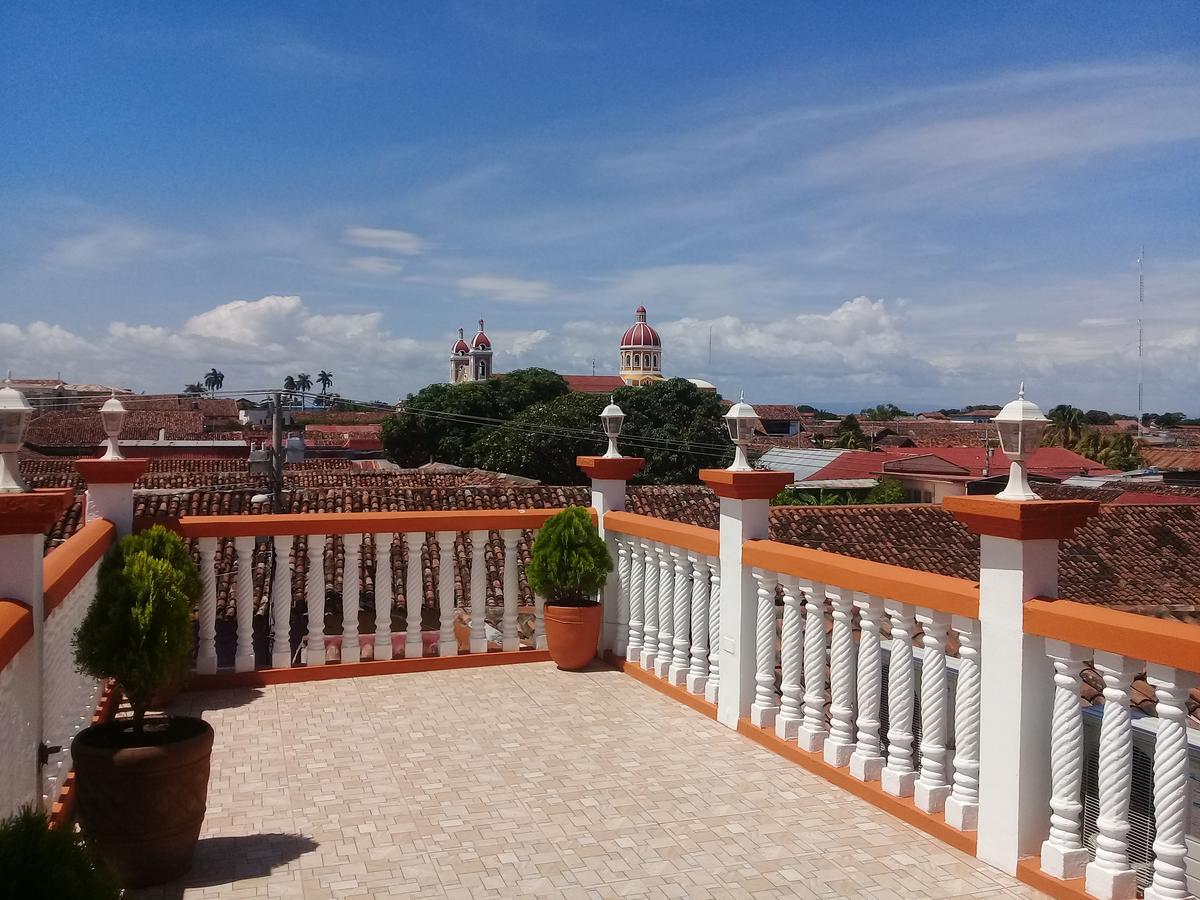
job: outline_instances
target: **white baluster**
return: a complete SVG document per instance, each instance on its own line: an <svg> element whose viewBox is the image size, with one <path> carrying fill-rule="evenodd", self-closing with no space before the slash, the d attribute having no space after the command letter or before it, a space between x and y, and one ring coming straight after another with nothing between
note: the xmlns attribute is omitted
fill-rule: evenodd
<svg viewBox="0 0 1200 900"><path fill-rule="evenodd" d="M645 563L644 568L644 639L640 664L646 671L653 671L658 650L659 570L656 548L652 541L642 541L642 545Z"/></svg>
<svg viewBox="0 0 1200 900"><path fill-rule="evenodd" d="M518 548L521 532L517 530L505 530L501 534L504 545L503 598L502 627L502 651L513 652L520 650L517 617L519 587L518 572Z"/></svg>
<svg viewBox="0 0 1200 900"><path fill-rule="evenodd" d="M709 612L709 666L708 677L704 692L705 699L710 703L717 704L720 682L720 644L721 640L720 581L721 577L719 557L711 556L707 558L710 575Z"/></svg>
<svg viewBox="0 0 1200 900"><path fill-rule="evenodd" d="M294 539L290 536L275 536L273 542L275 565L271 593L271 604L273 627L272 668L287 668L291 665L290 636L291 586L292 581L289 554Z"/></svg>
<svg viewBox="0 0 1200 900"><path fill-rule="evenodd" d="M671 559L669 546L658 542L656 549L659 567L658 594L658 619L659 623L658 644L655 662L655 670L660 678L667 679L673 653L674 599L674 571Z"/></svg>
<svg viewBox="0 0 1200 900"><path fill-rule="evenodd" d="M1095 651L1094 666L1104 679L1104 702L1099 743L1098 774L1098 814L1095 858L1085 869L1085 890L1101 900L1118 900L1136 897L1136 873L1129 867L1128 856L1129 810L1133 755L1133 739L1129 706L1130 680L1142 667L1141 663L1110 652Z"/></svg>
<svg viewBox="0 0 1200 900"><path fill-rule="evenodd" d="M800 592L798 579L793 576L781 576L780 580L783 590L783 613L780 655L782 680L779 712L775 724L776 735L789 741L796 738L802 718L803 629L802 596Z"/></svg>
<svg viewBox="0 0 1200 900"><path fill-rule="evenodd" d="M534 593L533 597L534 601L534 647L537 649L546 649L548 645L545 632L545 621L544 614L545 600L544 596ZM532 538L536 539L537 532L532 532Z"/></svg>
<svg viewBox="0 0 1200 900"><path fill-rule="evenodd" d="M440 632L438 648L438 656L457 656L457 643L454 632L454 616L455 604L454 587L455 563L454 532L445 531L437 533L439 566L438 593L440 620Z"/></svg>
<svg viewBox="0 0 1200 900"><path fill-rule="evenodd" d="M407 560L405 588L406 618L406 627L404 657L407 659L423 657L424 649L421 631L422 627L422 611L424 596L422 549L425 539L424 532L409 532L404 535L407 549Z"/></svg>
<svg viewBox="0 0 1200 900"><path fill-rule="evenodd" d="M489 533L485 531L472 531L471 536L472 554L470 592L471 602L470 653L487 653L487 643L485 629L485 619L487 596L487 579L485 553Z"/></svg>
<svg viewBox="0 0 1200 900"><path fill-rule="evenodd" d="M883 602L879 597L858 593L855 599L859 610L860 634L857 664L857 743L850 761L851 775L864 781L875 781L879 779L884 765L880 737L880 711L882 695L882 655L880 641L880 623L883 612Z"/></svg>
<svg viewBox="0 0 1200 900"><path fill-rule="evenodd" d="M920 688L921 704L921 765L914 791L914 801L917 807L928 813L942 812L951 789L947 774L948 702L946 651L946 640L950 623L950 614L923 608L918 610L917 618L923 628L922 641L923 651Z"/></svg>
<svg viewBox="0 0 1200 900"><path fill-rule="evenodd" d="M617 619L612 651L614 657L625 659L628 644L631 603L631 560L628 542L618 534L615 538L618 551L617 573L618 579L617 604Z"/></svg>
<svg viewBox="0 0 1200 900"><path fill-rule="evenodd" d="M855 675L856 671L853 632L853 591L839 590L837 594L830 596L832 616L832 630L830 652L830 668L831 700L829 733L823 747L825 761L837 767L847 767L856 743L854 708Z"/></svg>
<svg viewBox="0 0 1200 900"><path fill-rule="evenodd" d="M324 553L325 535L311 534L306 537L308 563L305 584L308 620L308 631L305 663L309 666L325 665L326 660L324 633L325 584L324 577Z"/></svg>
<svg viewBox="0 0 1200 900"><path fill-rule="evenodd" d="M639 542L634 539L626 539L630 565L630 603L628 639L625 654L626 661L638 663L643 649L644 622L644 556Z"/></svg>
<svg viewBox="0 0 1200 900"><path fill-rule="evenodd" d="M235 659L235 672L252 671L255 667L253 640L253 618L255 601L253 583L253 558L255 543L254 537L234 537L237 562L235 592L237 635Z"/></svg>
<svg viewBox="0 0 1200 900"><path fill-rule="evenodd" d="M375 551L375 632L372 657L375 661L392 659L391 623L393 599L392 550L393 533L375 533L373 539Z"/></svg>
<svg viewBox="0 0 1200 900"><path fill-rule="evenodd" d="M805 611L804 636L804 717L799 729L797 738L800 747L810 752L821 752L827 733L825 706L828 696L826 685L827 658L824 610L825 604L825 585L813 582L808 590Z"/></svg>
<svg viewBox="0 0 1200 900"><path fill-rule="evenodd" d="M757 587L756 635L755 655L756 667L754 700L752 704L750 717L752 724L766 728L772 728L779 710L775 692L776 632L775 592L778 577L771 573L755 568L753 574Z"/></svg>
<svg viewBox="0 0 1200 900"><path fill-rule="evenodd" d="M1091 650L1058 640L1046 640L1046 652L1054 667L1054 694L1050 743L1052 795L1050 801L1051 813L1049 835L1041 847L1041 869L1051 875L1064 880L1082 876L1088 861L1088 853L1082 842L1081 816L1083 808L1080 798L1084 761L1084 728L1080 699L1080 668L1091 655ZM960 685L963 675L960 669Z"/></svg>
<svg viewBox="0 0 1200 900"><path fill-rule="evenodd" d="M217 660L215 644L216 596L215 557L217 546L217 538L206 537L198 539L198 549L200 560L200 573L203 589L199 604L198 615L198 641L196 671L201 674L211 674L217 671Z"/></svg>
<svg viewBox="0 0 1200 900"><path fill-rule="evenodd" d="M1151 663L1147 671L1147 680L1155 688L1158 724L1154 755L1154 805L1156 832L1153 848L1155 854L1153 882L1145 893L1146 900L1163 900L1191 897L1186 879L1188 818L1192 811L1189 769L1189 747L1187 731L1187 700L1189 691L1199 683L1195 674L1180 669Z"/></svg>
<svg viewBox="0 0 1200 900"><path fill-rule="evenodd" d="M912 796L917 776L912 760L913 722L915 706L915 683L912 639L915 623L913 608L907 604L889 600L884 604L891 621L891 650L889 659L888 690L889 726L887 736L889 741L887 762L882 772L882 786L887 793L902 797Z"/></svg>
<svg viewBox="0 0 1200 900"><path fill-rule="evenodd" d="M975 619L953 616L952 625L959 638L959 664L955 693L954 731L955 735L954 775L952 792L946 803L945 817L948 824L962 831L976 830L978 822L980 754L981 680L979 650L980 646L979 623ZM1078 712L1078 688L1075 693L1075 707Z"/></svg>
<svg viewBox="0 0 1200 900"><path fill-rule="evenodd" d="M686 550L672 546L671 551L674 573L674 585L673 608L674 624L672 641L673 655L668 672L668 679L673 685L685 686L690 666L691 630L691 602L692 588L691 567Z"/></svg>
<svg viewBox="0 0 1200 900"><path fill-rule="evenodd" d="M692 694L703 695L705 691L709 670L708 660L709 656L709 598L710 586L708 566L704 555L693 551L687 555L692 570L691 587L691 621L690 625L691 645L690 666L686 681L687 690Z"/></svg>
<svg viewBox="0 0 1200 900"><path fill-rule="evenodd" d="M361 658L359 638L360 588L360 551L362 538L362 534L345 534L343 538L343 571L342 594L343 628L341 647L341 659L343 663L359 662Z"/></svg>

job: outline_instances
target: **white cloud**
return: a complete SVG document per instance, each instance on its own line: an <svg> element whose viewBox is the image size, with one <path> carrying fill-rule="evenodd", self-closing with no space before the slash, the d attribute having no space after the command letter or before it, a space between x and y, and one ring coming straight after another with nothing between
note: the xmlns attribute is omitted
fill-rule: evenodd
<svg viewBox="0 0 1200 900"><path fill-rule="evenodd" d="M402 255L421 255L428 251L430 244L425 238L411 232L397 229L388 229L357 226L347 228L343 233L343 242L354 246L387 251Z"/></svg>
<svg viewBox="0 0 1200 900"><path fill-rule="evenodd" d="M84 231L60 239L44 254L43 261L51 266L78 269L111 270L135 261L162 259L180 259L200 252L204 245L203 239L121 221L110 221L95 225Z"/></svg>
<svg viewBox="0 0 1200 900"><path fill-rule="evenodd" d="M543 300L550 296L554 286L547 281L517 278L508 276L481 274L462 278L457 281L457 287L464 293L489 297L500 301L517 302L525 302Z"/></svg>
<svg viewBox="0 0 1200 900"><path fill-rule="evenodd" d="M377 256L354 257L347 261L347 266L350 270L367 274L384 276L396 274L403 271L403 265L388 258Z"/></svg>

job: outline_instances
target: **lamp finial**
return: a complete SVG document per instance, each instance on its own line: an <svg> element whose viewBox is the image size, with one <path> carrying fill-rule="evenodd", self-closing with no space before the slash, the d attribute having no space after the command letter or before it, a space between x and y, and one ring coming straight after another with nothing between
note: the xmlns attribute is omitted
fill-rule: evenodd
<svg viewBox="0 0 1200 900"><path fill-rule="evenodd" d="M1024 382L1023 380L1020 382L1018 395L1019 399L1024 399L1025 391Z"/></svg>

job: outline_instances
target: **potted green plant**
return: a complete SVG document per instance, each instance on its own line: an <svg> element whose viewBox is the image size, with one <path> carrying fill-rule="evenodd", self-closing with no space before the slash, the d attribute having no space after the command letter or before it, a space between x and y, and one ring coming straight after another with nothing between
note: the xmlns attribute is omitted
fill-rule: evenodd
<svg viewBox="0 0 1200 900"><path fill-rule="evenodd" d="M133 714L81 730L72 744L80 825L104 862L126 887L148 886L177 878L188 870L205 813L213 731L202 719L166 715L147 718L146 713L156 694L186 676L192 648L192 609L202 589L198 571L182 539L158 525L142 533L120 539L100 564L95 599L75 637L76 662L81 672L96 678L115 680Z"/></svg>
<svg viewBox="0 0 1200 900"><path fill-rule="evenodd" d="M16 813L0 821L0 871L5 875L0 881L0 900L118 900L122 891L109 873L97 865L80 833L69 827L49 829L47 815L31 806L24 806Z"/></svg>
<svg viewBox="0 0 1200 900"><path fill-rule="evenodd" d="M536 535L526 575L530 588L545 600L544 615L547 642L551 657L561 669L575 670L585 667L595 656L601 630L601 608L596 596L603 587L613 566L611 557L593 522L589 511L581 507L570 507L550 518Z"/></svg>

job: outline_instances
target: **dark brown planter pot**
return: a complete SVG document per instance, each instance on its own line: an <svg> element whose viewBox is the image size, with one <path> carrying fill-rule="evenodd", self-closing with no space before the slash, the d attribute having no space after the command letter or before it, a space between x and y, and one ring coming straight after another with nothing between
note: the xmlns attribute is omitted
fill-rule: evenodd
<svg viewBox="0 0 1200 900"><path fill-rule="evenodd" d="M207 721L186 717L147 720L147 746L131 746L128 718L84 728L71 744L76 779L77 809L81 828L103 860L125 887L146 887L175 879L188 872L204 818L214 733Z"/></svg>
<svg viewBox="0 0 1200 900"><path fill-rule="evenodd" d="M597 602L586 606L572 605L558 605L548 600L544 607L544 619L547 643L550 656L560 669L575 670L584 668L595 658L600 634L602 619L602 608Z"/></svg>

